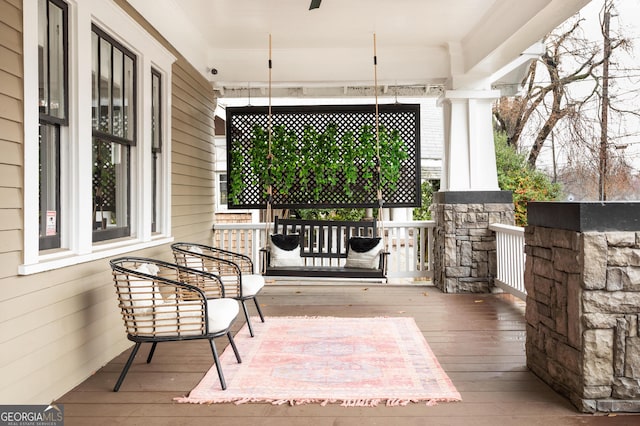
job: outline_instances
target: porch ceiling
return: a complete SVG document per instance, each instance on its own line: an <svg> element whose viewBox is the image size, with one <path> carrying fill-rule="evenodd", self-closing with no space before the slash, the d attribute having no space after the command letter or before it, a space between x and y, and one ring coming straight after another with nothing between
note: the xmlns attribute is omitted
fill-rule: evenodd
<svg viewBox="0 0 640 426"><path fill-rule="evenodd" d="M280 89L324 90L371 86L373 81L373 33L377 37L378 81L381 86L445 86L460 89L486 87L503 75L514 74L512 63L527 57L523 53L547 33L591 0L323 0L319 9L309 10L309 0L127 0L155 27L219 90L227 92L225 97L239 89L267 87L268 79L268 36L272 34L273 86ZM214 76L210 71L213 67L218 71Z"/></svg>

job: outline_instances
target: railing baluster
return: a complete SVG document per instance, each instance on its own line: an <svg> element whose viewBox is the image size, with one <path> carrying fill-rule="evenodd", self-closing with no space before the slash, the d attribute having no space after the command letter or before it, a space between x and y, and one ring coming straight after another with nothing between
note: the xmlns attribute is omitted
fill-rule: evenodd
<svg viewBox="0 0 640 426"><path fill-rule="evenodd" d="M403 258L403 267L408 271L414 272L415 268L413 264L415 259L415 254L412 252L415 247L412 240L410 238L409 228L401 230L404 232L399 233L399 239L404 245L404 249L405 255Z"/></svg>
<svg viewBox="0 0 640 426"><path fill-rule="evenodd" d="M496 233L496 241L497 275L495 281L497 286L510 293L524 300L526 299L526 291L524 287L524 268L526 257L524 250L524 228L500 224L491 224L488 228Z"/></svg>

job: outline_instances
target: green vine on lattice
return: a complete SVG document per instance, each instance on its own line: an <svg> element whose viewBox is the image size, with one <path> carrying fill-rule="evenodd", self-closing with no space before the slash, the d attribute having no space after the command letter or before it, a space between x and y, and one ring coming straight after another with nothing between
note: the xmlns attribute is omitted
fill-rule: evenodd
<svg viewBox="0 0 640 426"><path fill-rule="evenodd" d="M392 191L397 188L397 183L401 174L402 163L409 157L404 141L400 138L400 133L396 130L387 131L386 127L380 126L378 134L379 135L381 171L380 182L380 188L388 187Z"/></svg>
<svg viewBox="0 0 640 426"><path fill-rule="evenodd" d="M358 134L352 131L345 131L340 138L337 124L331 123L321 132L312 126L305 126L301 136L281 125L273 127L271 142L271 162L269 162L269 131L258 125L254 126L246 159L242 152L242 144L236 140L232 143L230 184L229 189L229 199L238 204L248 182L252 187L261 187L265 200L269 185L273 184L273 197L280 200L287 198L293 191L304 194L304 198L311 202L321 200L324 191L333 191L340 180L344 181L342 189L347 196L351 198L358 192L375 193L379 187L394 191L401 174L403 162L409 157L406 146L397 130L388 130L380 125L377 142L374 125L363 125ZM378 152L380 156L381 173L379 177L377 172ZM358 182L365 182L361 188L357 189Z"/></svg>
<svg viewBox="0 0 640 426"><path fill-rule="evenodd" d="M295 131L289 131L281 125L274 128L272 134L272 160L270 174L270 180L278 194L285 197L289 195L297 180L297 163L299 155L298 150L298 140Z"/></svg>
<svg viewBox="0 0 640 426"><path fill-rule="evenodd" d="M232 202L234 204L240 204L240 197L246 186L246 185L243 179L243 168L245 156L242 153L242 145L238 140L232 142L231 157L231 165L229 173L228 186L228 197Z"/></svg>
<svg viewBox="0 0 640 426"><path fill-rule="evenodd" d="M356 151L358 156L361 173L361 177L365 180L364 191L371 194L377 190L377 183L376 179L377 167L376 168L377 160L377 151L375 131L374 126L368 125L364 125L361 130L359 137L359 143Z"/></svg>
<svg viewBox="0 0 640 426"><path fill-rule="evenodd" d="M342 170L344 177L343 192L349 197L353 197L354 194L352 186L356 184L359 175L358 160L360 154L356 142L356 137L352 131L346 131L342 138L340 162L339 163L342 168Z"/></svg>
<svg viewBox="0 0 640 426"><path fill-rule="evenodd" d="M337 126L332 123L327 126L324 132L321 133L311 126L306 126L303 131L299 162L298 166L299 170L298 175L300 185L304 193L308 195L313 201L318 201L325 190L335 187L338 183L339 173L342 168L340 161L340 148L337 139Z"/></svg>

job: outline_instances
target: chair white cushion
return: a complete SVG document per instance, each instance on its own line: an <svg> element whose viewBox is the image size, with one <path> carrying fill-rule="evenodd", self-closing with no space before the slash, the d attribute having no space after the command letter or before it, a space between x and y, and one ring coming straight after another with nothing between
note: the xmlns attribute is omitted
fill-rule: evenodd
<svg viewBox="0 0 640 426"><path fill-rule="evenodd" d="M156 305L155 314L148 313L137 317L139 334L157 334L168 335L172 334L191 335L201 335L201 323L198 319L201 315L201 306L199 301L180 301L177 305L174 299L163 304ZM207 300L209 333L215 333L227 329L239 313L239 305L235 299L226 298Z"/></svg>
<svg viewBox="0 0 640 426"><path fill-rule="evenodd" d="M345 267L351 268L374 269L378 269L380 260L379 257L383 249L383 241L379 238L366 238L354 237L349 240L349 248L345 265ZM366 246L366 250L362 248Z"/></svg>
<svg viewBox="0 0 640 426"><path fill-rule="evenodd" d="M203 254L203 253L202 249L198 246L196 246L192 245L188 247L188 251L199 254Z"/></svg>
<svg viewBox="0 0 640 426"><path fill-rule="evenodd" d="M222 298L218 299L211 299L207 301L208 309L209 332L212 333L220 331L228 328L239 313L239 306L236 300L229 298Z"/></svg>
<svg viewBox="0 0 640 426"><path fill-rule="evenodd" d="M137 314L147 314L151 312L154 304L162 303L163 300L156 284L153 280L140 278L136 276L129 276L129 293L131 300L131 305L134 307ZM160 268L153 264L143 263L134 271L150 275L156 275Z"/></svg>
<svg viewBox="0 0 640 426"><path fill-rule="evenodd" d="M187 267L206 272L209 270L204 266L204 260L201 256L185 254L185 262ZM197 246L189 246L187 249L188 251L199 255L203 254L203 250Z"/></svg>
<svg viewBox="0 0 640 426"><path fill-rule="evenodd" d="M250 274L248 275L242 275L242 292L243 296L251 296L255 295L263 288L265 284L265 280L263 276L258 274Z"/></svg>

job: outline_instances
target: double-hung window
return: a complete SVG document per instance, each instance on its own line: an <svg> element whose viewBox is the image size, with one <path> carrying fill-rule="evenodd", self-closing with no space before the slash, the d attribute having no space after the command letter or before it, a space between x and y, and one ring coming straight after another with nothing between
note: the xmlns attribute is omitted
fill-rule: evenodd
<svg viewBox="0 0 640 426"><path fill-rule="evenodd" d="M57 248L61 247L61 233L60 222L62 211L60 199L60 173L61 129L68 125L68 15L67 4L59 0L38 0L38 100L39 118L38 131L39 159L38 163L39 173L39 250Z"/></svg>
<svg viewBox="0 0 640 426"><path fill-rule="evenodd" d="M219 173L218 176L219 201L219 204L226 207L228 203L228 198L227 173Z"/></svg>
<svg viewBox="0 0 640 426"><path fill-rule="evenodd" d="M93 241L101 241L130 235L130 215L131 147L135 146L136 110L135 86L136 82L136 59L134 55L94 25L92 31L92 163Z"/></svg>
<svg viewBox="0 0 640 426"><path fill-rule="evenodd" d="M113 1L58 0L32 0L23 2L24 87L24 252L18 273L27 275L127 253L171 242L171 188L170 181L172 64L176 59L172 53Z"/></svg>

